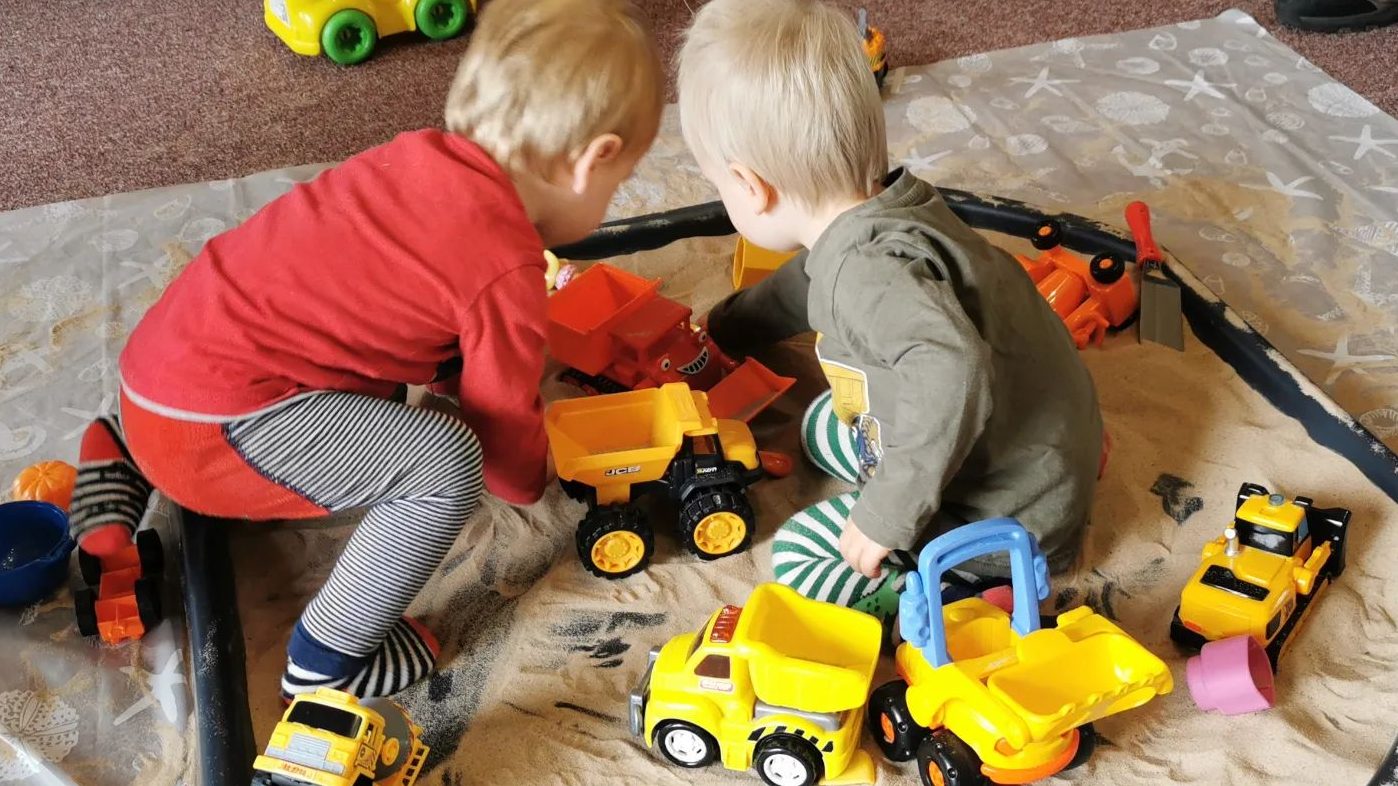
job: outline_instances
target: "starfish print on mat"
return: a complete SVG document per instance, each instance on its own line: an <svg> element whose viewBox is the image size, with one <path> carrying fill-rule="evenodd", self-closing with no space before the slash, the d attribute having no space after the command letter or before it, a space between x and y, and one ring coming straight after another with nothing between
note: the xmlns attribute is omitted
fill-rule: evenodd
<svg viewBox="0 0 1398 786"><path fill-rule="evenodd" d="M150 707L159 706L167 722L174 723L177 718L177 696L174 688L187 682L185 676L179 671L180 661L180 654L177 649L172 651L163 668L157 673L145 672L137 666L122 666L120 670L135 680L144 677L149 692L114 719L113 726L119 726Z"/></svg>
<svg viewBox="0 0 1398 786"><path fill-rule="evenodd" d="M170 266L170 262L167 256L163 255L150 263L144 263L132 261L121 261L119 266L139 271L137 275L119 284L117 289L123 289L144 279L154 286L163 287L166 282L166 276Z"/></svg>
<svg viewBox="0 0 1398 786"><path fill-rule="evenodd" d="M1215 98L1227 98L1224 94L1215 88L1237 88L1236 83L1210 83L1204 77L1204 71L1197 71L1192 80L1165 80L1163 84L1180 90L1186 93L1183 100L1187 102L1193 100L1196 95L1203 94Z"/></svg>
<svg viewBox="0 0 1398 786"><path fill-rule="evenodd" d="M1358 145L1352 159L1356 161L1360 160L1371 151L1375 151L1391 158L1398 158L1398 154L1388 150L1383 146L1398 144L1398 139L1375 139L1372 135L1372 128L1369 124L1365 124L1358 137L1328 136L1332 140L1351 143Z"/></svg>
<svg viewBox="0 0 1398 786"><path fill-rule="evenodd" d="M1038 76L1033 78L1025 77L1015 77L1010 79L1011 83L1031 85L1023 96L1027 98L1032 97L1041 90L1047 91L1057 96L1063 96L1062 91L1056 86L1061 85L1077 83L1082 80L1068 79L1052 79L1049 75L1049 68L1045 67L1039 72Z"/></svg>
<svg viewBox="0 0 1398 786"><path fill-rule="evenodd" d="M30 346L16 351L0 360L0 371L7 367L12 363L23 363L44 374L52 372L53 368L44 358L35 347Z"/></svg>
<svg viewBox="0 0 1398 786"><path fill-rule="evenodd" d="M1364 376L1369 376L1363 366L1398 360L1396 356L1384 354L1364 355L1351 355L1348 348L1349 334L1341 336L1332 352L1304 349L1297 351L1301 354L1330 361L1331 367L1323 383L1327 387L1332 385L1347 371Z"/></svg>
<svg viewBox="0 0 1398 786"><path fill-rule="evenodd" d="M1314 192L1303 189L1299 187L1316 178L1312 176L1305 176L1299 177L1288 183L1283 182L1279 175L1269 171L1267 173L1268 186L1243 184L1245 188L1256 190L1271 190L1286 196L1300 198L1323 199L1320 195Z"/></svg>
<svg viewBox="0 0 1398 786"><path fill-rule="evenodd" d="M910 150L908 155L901 160L901 164L911 170L917 171L932 169L934 164L942 158L951 154L951 151L941 151L925 156L919 155L915 147Z"/></svg>

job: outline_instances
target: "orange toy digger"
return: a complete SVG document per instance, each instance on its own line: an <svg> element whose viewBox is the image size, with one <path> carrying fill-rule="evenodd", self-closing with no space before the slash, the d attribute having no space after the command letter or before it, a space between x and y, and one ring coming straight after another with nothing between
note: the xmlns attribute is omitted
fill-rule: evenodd
<svg viewBox="0 0 1398 786"><path fill-rule="evenodd" d="M104 643L111 645L141 638L162 619L160 576L163 570L163 551L159 537L154 530L142 530L137 532L133 543L110 556L99 558L79 549L78 563L83 582L89 587L75 592L74 603L79 633L84 636L99 636Z"/></svg>
<svg viewBox="0 0 1398 786"><path fill-rule="evenodd" d="M1087 261L1061 247L1062 227L1051 219L1038 225L1030 242L1042 252L1035 260L1019 254L1016 258L1035 283L1039 292L1064 322L1078 349L1102 343L1108 329L1123 327L1136 313L1139 297L1124 260L1109 253L1100 254Z"/></svg>

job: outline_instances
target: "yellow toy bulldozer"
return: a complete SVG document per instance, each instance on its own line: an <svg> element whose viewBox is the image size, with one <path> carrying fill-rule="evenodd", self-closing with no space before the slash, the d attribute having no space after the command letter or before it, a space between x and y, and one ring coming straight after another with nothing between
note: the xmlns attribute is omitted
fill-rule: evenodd
<svg viewBox="0 0 1398 786"><path fill-rule="evenodd" d="M649 492L665 492L679 507L680 530L687 550L708 561L744 551L751 543L756 521L745 488L768 472L783 475L790 462L784 455L759 453L750 429L742 421L717 419L709 411L706 395L679 382L655 388L559 401L549 406L545 422L558 475L566 494L589 505L575 535L579 556L588 571L603 578L620 579L645 569L654 553L654 534L634 500Z"/></svg>

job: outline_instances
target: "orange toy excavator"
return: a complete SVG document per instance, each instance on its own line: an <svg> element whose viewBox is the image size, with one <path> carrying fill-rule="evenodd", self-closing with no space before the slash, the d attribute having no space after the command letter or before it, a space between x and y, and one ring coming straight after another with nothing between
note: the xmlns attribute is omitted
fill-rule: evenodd
<svg viewBox="0 0 1398 786"><path fill-rule="evenodd" d="M1100 254L1087 261L1061 247L1062 228L1056 221L1045 221L1036 228L1030 242L1043 253L1033 259L1019 254L1016 258L1035 283L1039 292L1063 321L1078 348L1101 344L1108 329L1122 327L1137 311L1139 296L1132 280L1127 274L1127 264L1122 258L1108 253Z"/></svg>

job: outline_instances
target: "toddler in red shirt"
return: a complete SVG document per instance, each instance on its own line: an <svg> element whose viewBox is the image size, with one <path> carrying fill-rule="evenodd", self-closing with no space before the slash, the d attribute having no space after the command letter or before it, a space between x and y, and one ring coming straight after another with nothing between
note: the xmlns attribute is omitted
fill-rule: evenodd
<svg viewBox="0 0 1398 786"><path fill-rule="evenodd" d="M485 490L515 505L539 500L549 474L539 386L545 352L545 248L580 239L598 226L613 195L657 133L664 79L650 31L629 0L492 0L480 18L447 99L446 130L413 131L349 159L274 201L240 226L211 240L139 323L121 356L120 418L102 418L85 434L71 518L73 534L84 551L104 556L129 543L152 486L188 510L218 517L262 519L311 518L347 508L368 509L326 582L292 632L282 690L287 697L328 685L365 697L393 694L431 672L439 649L428 630L403 614L447 553ZM434 383L460 396L460 419L392 400L400 385Z"/></svg>

